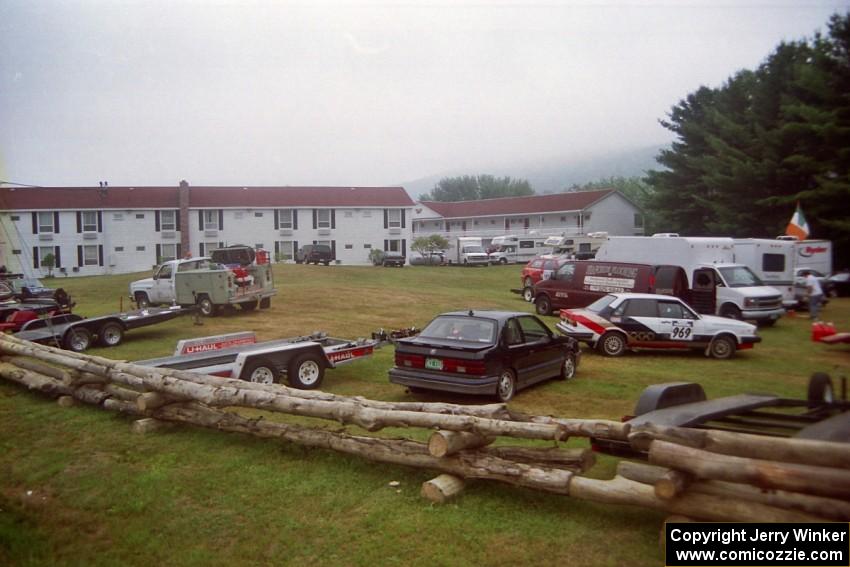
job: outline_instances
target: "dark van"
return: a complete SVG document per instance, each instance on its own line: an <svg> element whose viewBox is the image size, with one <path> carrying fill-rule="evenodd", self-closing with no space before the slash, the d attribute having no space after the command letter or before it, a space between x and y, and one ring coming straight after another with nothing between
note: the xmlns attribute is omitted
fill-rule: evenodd
<svg viewBox="0 0 850 567"><path fill-rule="evenodd" d="M676 296L687 301L688 287L687 276L680 266L638 264L589 260L585 261L567 261L548 279L538 282L533 288L535 308L538 314L549 315L555 310L584 307L606 294L627 292L640 293L656 293Z"/></svg>

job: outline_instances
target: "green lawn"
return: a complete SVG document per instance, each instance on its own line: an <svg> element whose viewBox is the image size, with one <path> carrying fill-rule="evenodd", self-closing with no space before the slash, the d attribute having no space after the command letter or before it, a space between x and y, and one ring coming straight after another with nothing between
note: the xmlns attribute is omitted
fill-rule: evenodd
<svg viewBox="0 0 850 567"><path fill-rule="evenodd" d="M489 482L470 482L463 496L448 505L434 506L419 498L419 486L433 473L231 434L181 427L148 436L131 435L128 419L89 407L59 408L54 402L0 382L0 565L248 565L321 563L331 565L659 565L657 539L662 515L644 510L592 504ZM91 353L128 360L168 355L179 338L253 329L264 340L321 330L343 337L367 336L372 330L424 324L441 311L471 308L532 309L508 290L519 284L519 266L470 269L430 267L388 268L284 265L274 268L279 292L270 310L206 319L197 327L189 317L128 333L123 345L112 349L92 349ZM729 361L708 360L699 354L639 353L612 360L587 352L575 381L551 382L520 393L510 405L524 411L568 417L618 418L630 412L639 393L648 383L698 379L712 397L752 390L794 396L804 395L808 376L816 370L847 376L850 365L849 347L817 344L809 341L809 319L784 318L773 328L761 330L764 342ZM392 362L392 348L383 348L372 359L327 372L324 388L330 392L388 400L411 399L402 388L389 384L386 373ZM53 280L71 293L84 316L116 311L134 275ZM841 329L850 330L850 299L831 301L823 315ZM601 457L593 476L611 475L614 459ZM480 403L482 399L423 397ZM413 434L394 429L385 435Z"/></svg>

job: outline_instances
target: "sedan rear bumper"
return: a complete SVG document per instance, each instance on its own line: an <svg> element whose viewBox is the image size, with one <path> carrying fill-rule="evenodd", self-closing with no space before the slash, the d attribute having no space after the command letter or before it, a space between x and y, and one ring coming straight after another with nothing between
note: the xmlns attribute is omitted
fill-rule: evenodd
<svg viewBox="0 0 850 567"><path fill-rule="evenodd" d="M422 371L404 369L395 366L389 370L390 382L404 386L464 394L485 395L491 395L496 393L498 376L485 376L481 377L455 374L438 374Z"/></svg>
<svg viewBox="0 0 850 567"><path fill-rule="evenodd" d="M593 332L582 329L580 330L576 327L560 322L556 324L556 329L562 334L578 341L591 342L594 336Z"/></svg>

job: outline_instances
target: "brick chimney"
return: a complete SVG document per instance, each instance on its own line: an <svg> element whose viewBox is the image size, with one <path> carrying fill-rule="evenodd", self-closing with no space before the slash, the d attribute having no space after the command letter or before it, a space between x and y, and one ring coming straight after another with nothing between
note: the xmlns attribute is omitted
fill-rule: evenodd
<svg viewBox="0 0 850 567"><path fill-rule="evenodd" d="M190 240L190 232L189 228L190 224L189 208L190 200L190 191L188 182L182 179L179 185L179 209L181 232L180 238L181 246L181 251L184 256L191 253Z"/></svg>

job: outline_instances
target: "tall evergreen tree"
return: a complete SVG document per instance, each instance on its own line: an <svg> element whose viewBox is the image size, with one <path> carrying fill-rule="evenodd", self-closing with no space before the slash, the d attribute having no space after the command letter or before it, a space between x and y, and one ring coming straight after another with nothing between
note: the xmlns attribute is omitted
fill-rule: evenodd
<svg viewBox="0 0 850 567"><path fill-rule="evenodd" d="M811 235L835 240L845 263L850 253L850 53L850 14L831 17L828 36L817 35L811 40L780 44L756 70L739 72L718 89L703 87L676 105L663 125L677 135L676 141L656 158L666 169L649 172L647 181L654 190L649 200L652 208L656 209L664 229L695 235L774 236L782 232L793 211L796 201L800 201L813 230Z"/></svg>

